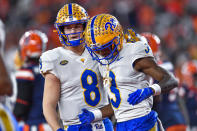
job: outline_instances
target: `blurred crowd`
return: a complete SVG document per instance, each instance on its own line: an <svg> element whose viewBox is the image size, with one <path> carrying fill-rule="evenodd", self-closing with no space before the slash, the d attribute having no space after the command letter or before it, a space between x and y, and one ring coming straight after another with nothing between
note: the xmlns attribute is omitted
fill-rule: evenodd
<svg viewBox="0 0 197 131"><path fill-rule="evenodd" d="M137 32L153 32L159 36L161 40L162 44L162 48L167 55L173 63L178 67L183 64L184 61L191 58L193 59L197 59L197 37L195 37L197 33L197 2L194 0L130 0L69 0L66 1L58 0L49 1L51 0L22 0L18 1L12 0L0 0L0 17L6 25L6 51L12 50L17 48L19 39L23 32L29 29L39 29L47 34L49 38L49 49L60 45L56 32L53 32L54 28L54 22L59 8L66 3L73 2L77 3L83 6L88 12L90 16L92 16L101 13L109 13L115 15L119 20L125 30L131 27Z"/></svg>
<svg viewBox="0 0 197 131"><path fill-rule="evenodd" d="M77 3L84 7L87 10L90 17L100 13L108 13L117 17L126 32L126 28L133 28L137 33L146 32L151 32L157 35L161 40L161 48L165 58L171 61L175 68L175 73L179 80L181 86L193 87L192 88L197 95L197 23L197 0L65 0L67 1L59 0L0 0L0 17L5 25L6 32L5 51L5 58L10 61L6 61L10 71L14 71L14 56L15 52L18 48L19 40L23 33L28 30L33 29L40 30L47 34L49 40L47 50L61 45L58 38L57 32L54 31L54 24L58 10L65 4L72 2ZM197 115L197 108L196 110L196 117ZM195 97L196 101L197 101L196 95Z"/></svg>

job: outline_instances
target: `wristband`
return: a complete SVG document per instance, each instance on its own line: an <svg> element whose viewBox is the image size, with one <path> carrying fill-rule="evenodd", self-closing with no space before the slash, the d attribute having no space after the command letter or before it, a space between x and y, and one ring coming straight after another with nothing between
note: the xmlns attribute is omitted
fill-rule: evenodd
<svg viewBox="0 0 197 131"><path fill-rule="evenodd" d="M97 109L92 111L91 111L94 115L95 119L94 117L94 121L97 121L102 120L102 114L101 110Z"/></svg>
<svg viewBox="0 0 197 131"><path fill-rule="evenodd" d="M154 91L154 97L156 95L160 95L161 93L161 88L158 84L154 84L149 87L152 88Z"/></svg>

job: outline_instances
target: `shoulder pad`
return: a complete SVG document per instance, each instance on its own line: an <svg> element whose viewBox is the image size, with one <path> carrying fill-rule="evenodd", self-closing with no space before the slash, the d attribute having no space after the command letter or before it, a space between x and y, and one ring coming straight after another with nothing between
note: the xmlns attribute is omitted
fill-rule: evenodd
<svg viewBox="0 0 197 131"><path fill-rule="evenodd" d="M43 53L40 58L41 58L42 61L54 61L58 59L59 57L59 55L58 48L54 48L56 49L49 50Z"/></svg>
<svg viewBox="0 0 197 131"><path fill-rule="evenodd" d="M124 55L129 56L129 59L130 57L132 63L136 60L140 58L150 57L154 57L151 49L149 45L146 43L142 41L138 41L134 43L126 43L124 49L123 54L124 52Z"/></svg>
<svg viewBox="0 0 197 131"><path fill-rule="evenodd" d="M43 75L48 72L53 72L53 75L54 73L57 77L56 67L55 69L55 64L56 64L58 59L60 56L60 50L61 48L60 47L44 52L40 58L40 62L39 62L40 64L39 65L40 73Z"/></svg>
<svg viewBox="0 0 197 131"><path fill-rule="evenodd" d="M152 56L153 54L151 49L149 45L147 45L149 44L143 41L138 41L134 43L127 43L131 45L132 46L127 47L131 50L133 51L130 53L134 54L132 53L136 54L140 53L141 54L148 55L148 54Z"/></svg>

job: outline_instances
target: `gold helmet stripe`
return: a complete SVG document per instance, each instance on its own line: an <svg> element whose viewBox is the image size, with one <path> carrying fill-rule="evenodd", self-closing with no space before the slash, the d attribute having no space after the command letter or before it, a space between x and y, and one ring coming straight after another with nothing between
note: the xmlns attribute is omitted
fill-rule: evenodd
<svg viewBox="0 0 197 131"><path fill-rule="evenodd" d="M97 43L96 42L94 34L94 23L97 16L94 16L91 22L91 36L93 44Z"/></svg>

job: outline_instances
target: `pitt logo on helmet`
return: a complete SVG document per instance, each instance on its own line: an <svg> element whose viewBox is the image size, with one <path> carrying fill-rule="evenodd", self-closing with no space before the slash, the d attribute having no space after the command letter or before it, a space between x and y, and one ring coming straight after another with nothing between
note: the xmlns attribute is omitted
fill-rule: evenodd
<svg viewBox="0 0 197 131"><path fill-rule="evenodd" d="M101 14L91 18L88 22L86 28L84 32L85 36L86 46L93 59L98 61L99 62L104 65L109 64L110 64L116 60L118 56L120 49L121 51L123 40L123 31L122 27L119 23L117 19L113 16L109 14Z"/></svg>
<svg viewBox="0 0 197 131"><path fill-rule="evenodd" d="M114 29L116 26L115 20L111 18L110 21L112 22L108 22L105 24L105 28L107 31L108 28L108 24L113 32L114 30Z"/></svg>
<svg viewBox="0 0 197 131"><path fill-rule="evenodd" d="M55 26L58 32L59 38L61 43L67 46L77 46L83 43L84 43L82 32L72 33L67 33L69 34L64 33L64 26L74 24L84 24L84 28L86 24L89 17L85 9L79 5L74 3L70 3L63 6L59 11L56 18ZM74 40L70 40L69 37L71 35L77 35L78 37L78 38Z"/></svg>

